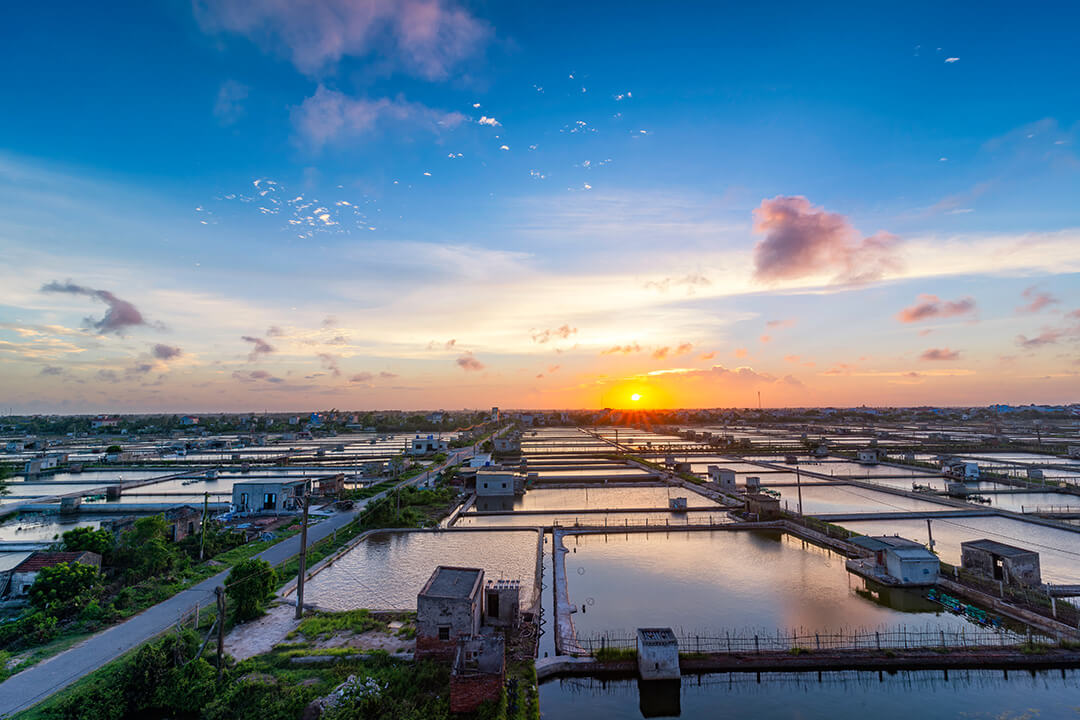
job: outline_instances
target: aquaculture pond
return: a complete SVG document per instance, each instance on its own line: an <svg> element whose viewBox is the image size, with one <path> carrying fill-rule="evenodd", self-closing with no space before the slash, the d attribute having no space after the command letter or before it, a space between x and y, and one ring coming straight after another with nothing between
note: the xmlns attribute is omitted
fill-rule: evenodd
<svg viewBox="0 0 1080 720"><path fill-rule="evenodd" d="M630 633L637 627L671 627L702 636L723 637L725 632L745 635L783 633L794 630L827 633L904 628L914 631L978 627L925 599L921 590L886 589L847 572L844 557L786 534L760 531L696 531L564 536L567 585L569 601L580 609L571 617L580 639L603 633Z"/></svg>
<svg viewBox="0 0 1080 720"><path fill-rule="evenodd" d="M602 718L606 720L637 720L644 717L680 717L686 720L740 719L773 720L909 720L913 718L963 718L967 720L1045 720L1077 717L1080 704L1080 670L1049 671L952 670L947 671L906 671L891 673L844 671L816 673L725 673L685 676L675 685L640 683L635 680L604 680L586 677L553 679L540 684L540 707L543 720L576 720L580 718Z"/></svg>
<svg viewBox="0 0 1080 720"><path fill-rule="evenodd" d="M537 580L539 533L532 531L448 531L420 532L387 531L375 533L356 545L312 577L305 588L305 602L330 610L345 610L361 608L415 610L417 594L438 565L483 568L488 579L516 579L522 581L522 605L532 601Z"/></svg>

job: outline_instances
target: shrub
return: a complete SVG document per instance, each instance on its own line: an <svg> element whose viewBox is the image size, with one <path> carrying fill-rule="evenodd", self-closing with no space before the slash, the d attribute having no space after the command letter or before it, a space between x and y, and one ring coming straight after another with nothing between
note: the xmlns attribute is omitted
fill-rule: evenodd
<svg viewBox="0 0 1080 720"><path fill-rule="evenodd" d="M100 573L96 567L80 563L69 563L63 562L54 566L42 568L30 590L29 596L30 602L33 606L55 617L66 617L80 611L96 599L101 590Z"/></svg>
<svg viewBox="0 0 1080 720"><path fill-rule="evenodd" d="M175 568L179 559L179 553L168 539L168 527L163 514L136 519L133 527L122 535L116 553L117 564L126 567L134 579L143 579L161 575Z"/></svg>
<svg viewBox="0 0 1080 720"><path fill-rule="evenodd" d="M95 529L88 527L78 527L64 533L62 537L62 550L71 552L80 551L89 551L101 555L104 563L110 558L115 544L115 539L111 531L103 529Z"/></svg>
<svg viewBox="0 0 1080 720"><path fill-rule="evenodd" d="M256 558L250 558L234 566L230 572L225 585L227 595L232 605L234 618L241 622L260 616L263 612L265 605L273 595L276 582L276 573L267 561Z"/></svg>

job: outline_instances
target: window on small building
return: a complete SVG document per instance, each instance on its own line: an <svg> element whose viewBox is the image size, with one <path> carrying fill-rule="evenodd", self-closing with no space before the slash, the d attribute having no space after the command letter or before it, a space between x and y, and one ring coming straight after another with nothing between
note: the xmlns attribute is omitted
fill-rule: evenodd
<svg viewBox="0 0 1080 720"><path fill-rule="evenodd" d="M450 637L450 626L440 626L438 629L438 637L440 641L449 641Z"/></svg>
<svg viewBox="0 0 1080 720"><path fill-rule="evenodd" d="M506 482L502 483L502 487L504 490L507 486Z"/></svg>

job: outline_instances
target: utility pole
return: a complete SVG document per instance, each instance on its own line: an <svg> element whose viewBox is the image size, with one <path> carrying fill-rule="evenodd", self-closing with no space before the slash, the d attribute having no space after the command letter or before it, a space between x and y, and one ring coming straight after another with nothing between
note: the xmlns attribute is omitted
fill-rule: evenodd
<svg viewBox="0 0 1080 720"><path fill-rule="evenodd" d="M800 517L803 515L803 510L801 490L801 474L800 470L798 466L796 466L797 482L798 506L798 513Z"/></svg>
<svg viewBox="0 0 1080 720"><path fill-rule="evenodd" d="M204 493L204 510L201 525L200 551L199 558L201 562L204 558L204 551L206 531L208 508L208 498L209 494L207 490Z"/></svg>
<svg viewBox="0 0 1080 720"><path fill-rule="evenodd" d="M305 492L303 510L303 516L301 530L301 543L297 589L297 601L295 617L298 620L302 618L303 612L303 601L304 583L306 571L307 536L308 516L310 500L310 494Z"/></svg>
<svg viewBox="0 0 1080 720"><path fill-rule="evenodd" d="M217 602L217 611L218 615L217 622L218 635L217 642L217 676L219 685L222 679L223 669L224 639L225 635L225 622L226 602L224 590L223 586L216 586L215 591Z"/></svg>
<svg viewBox="0 0 1080 720"><path fill-rule="evenodd" d="M932 553L934 550L934 542L932 534L931 519L927 517L926 521L928 530L928 541L929 549Z"/></svg>

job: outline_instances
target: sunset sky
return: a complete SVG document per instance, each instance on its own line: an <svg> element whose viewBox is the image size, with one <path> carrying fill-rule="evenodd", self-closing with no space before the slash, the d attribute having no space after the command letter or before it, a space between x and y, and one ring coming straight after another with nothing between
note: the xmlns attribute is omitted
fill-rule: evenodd
<svg viewBox="0 0 1080 720"><path fill-rule="evenodd" d="M756 406L759 390L764 406L1061 403L1080 401L1080 59L1075 35L1080 12L1065 5L905 3L537 3L437 0L179 0L123 3L22 3L6 8L0 103L0 411L11 412L221 411L467 407L567 408L609 406L678 407Z"/></svg>

